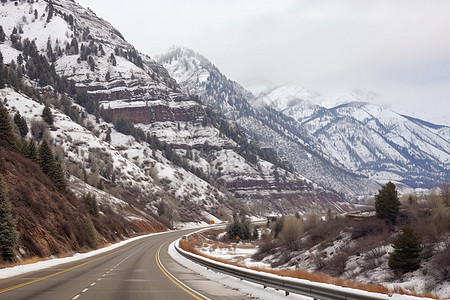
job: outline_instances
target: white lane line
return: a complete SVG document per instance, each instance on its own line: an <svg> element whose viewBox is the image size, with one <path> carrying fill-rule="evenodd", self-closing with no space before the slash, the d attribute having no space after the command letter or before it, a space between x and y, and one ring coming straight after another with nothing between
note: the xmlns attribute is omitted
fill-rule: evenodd
<svg viewBox="0 0 450 300"><path fill-rule="evenodd" d="M112 268L103 274L102 277L99 278L95 281L99 281L109 273L119 266L121 264L130 257L143 248L144 247L140 247L140 248L129 255ZM82 290L81 293L73 297L71 300L75 300L79 298L81 294L86 292L90 289L88 288L86 288ZM97 284L95 283L97 282L92 282L90 285L91 287Z"/></svg>

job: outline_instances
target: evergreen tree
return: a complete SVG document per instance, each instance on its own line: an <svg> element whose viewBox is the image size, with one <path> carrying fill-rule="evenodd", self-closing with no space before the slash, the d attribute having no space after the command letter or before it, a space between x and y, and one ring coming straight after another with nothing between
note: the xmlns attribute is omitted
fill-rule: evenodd
<svg viewBox="0 0 450 300"><path fill-rule="evenodd" d="M29 131L29 129L25 119L18 111L14 116L14 121L18 128L23 139L26 136Z"/></svg>
<svg viewBox="0 0 450 300"><path fill-rule="evenodd" d="M49 0L48 9L48 14L46 22L49 23L51 19L53 16L54 12L54 8L53 4L51 0Z"/></svg>
<svg viewBox="0 0 450 300"><path fill-rule="evenodd" d="M46 140L44 139L41 144L39 148L39 154L38 161L41 168L44 173L50 177L52 173L54 170L54 159L52 151L49 146Z"/></svg>
<svg viewBox="0 0 450 300"><path fill-rule="evenodd" d="M3 43L5 41L6 35L4 32L3 28L0 24L0 43Z"/></svg>
<svg viewBox="0 0 450 300"><path fill-rule="evenodd" d="M53 164L53 169L50 175L51 180L53 181L58 189L63 190L65 189L67 185L65 175L64 177L64 172L60 162L56 161Z"/></svg>
<svg viewBox="0 0 450 300"><path fill-rule="evenodd" d="M88 211L92 216L99 216L99 209L97 201L95 195L88 192L87 194L83 195L82 199L85 204Z"/></svg>
<svg viewBox="0 0 450 300"><path fill-rule="evenodd" d="M398 198L396 187L394 183L389 182L380 189L378 194L375 197L375 201L376 215L380 218L394 223L399 212L400 202Z"/></svg>
<svg viewBox="0 0 450 300"><path fill-rule="evenodd" d="M34 139L31 139L29 143L27 151L25 156L35 162L39 161L38 160L38 155L37 150L36 143Z"/></svg>
<svg viewBox="0 0 450 300"><path fill-rule="evenodd" d="M7 109L3 106L2 102L0 102L0 139L7 141L10 145L14 147L15 141L14 143L14 138L13 134L12 127Z"/></svg>
<svg viewBox="0 0 450 300"><path fill-rule="evenodd" d="M77 39L75 38L76 37L72 38L71 44L70 44L73 49L73 54L78 55L79 53L79 47Z"/></svg>
<svg viewBox="0 0 450 300"><path fill-rule="evenodd" d="M388 264L390 268L396 270L400 270L406 273L407 272L414 271L420 267L420 251L421 253L420 237L414 232L414 228L410 226L405 226L402 230L398 235L393 244L394 250L390 255L389 259Z"/></svg>
<svg viewBox="0 0 450 300"><path fill-rule="evenodd" d="M45 122L49 125L53 125L54 120L53 117L52 113L49 107L47 106L45 106L42 113L42 117Z"/></svg>
<svg viewBox="0 0 450 300"><path fill-rule="evenodd" d="M111 130L109 127L106 133L105 141L109 143L111 142Z"/></svg>
<svg viewBox="0 0 450 300"><path fill-rule="evenodd" d="M19 234L16 228L16 222L12 215L11 208L11 204L7 195L6 186L2 177L0 177L0 247L3 259L6 260L12 260L15 256L14 252L14 248L17 243L19 238Z"/></svg>
<svg viewBox="0 0 450 300"><path fill-rule="evenodd" d="M227 227L227 231L230 239L233 240L249 240L252 236L251 232L250 231L250 221L245 215L239 216L238 214L234 214L233 217L233 223L232 223Z"/></svg>
<svg viewBox="0 0 450 300"><path fill-rule="evenodd" d="M1 52L0 53L0 89L3 89L5 87L5 83L3 73L3 56Z"/></svg>

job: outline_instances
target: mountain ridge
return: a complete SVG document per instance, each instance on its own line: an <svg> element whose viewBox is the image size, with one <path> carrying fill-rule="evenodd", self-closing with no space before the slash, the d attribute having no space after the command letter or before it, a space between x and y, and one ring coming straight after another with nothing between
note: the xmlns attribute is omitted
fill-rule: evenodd
<svg viewBox="0 0 450 300"><path fill-rule="evenodd" d="M254 97L249 91L242 91L242 86L230 80L203 56L190 49L182 48L175 48L165 54L157 57L184 90L196 90L208 104L221 111L229 118L237 121L249 133L268 145L275 147L280 155L292 162L297 162L289 153L302 151L294 145L286 146L287 151L279 147L275 142L284 139L293 141L298 145L308 146L308 151L313 150L331 165L365 177L372 178L381 183L392 180L414 187L431 187L433 181L449 181L448 158L448 143L445 139L445 126L435 128L443 128L444 136L437 132L430 132L425 129L415 137L415 141L422 141L431 146L417 147L412 142L401 137L403 133L411 132L406 130L402 132L392 131L391 127L399 126L411 118L398 119L400 115L373 104L369 100L374 98L373 93L365 94L361 91L355 91L350 94L351 101L347 101L345 97L339 99L345 102L328 108L313 103L314 97L319 97L315 93L291 84L283 85L279 87L269 85L269 89ZM359 138L364 139L363 131L371 132L371 142L366 139L364 145L343 135L347 142L340 147L334 146L338 142L329 140L341 134L340 130L345 130L345 119L352 123L347 126L358 126ZM334 188L337 184L324 181L316 175L325 173L305 168L301 165L308 164L309 154L293 165L305 176L324 185ZM378 168L376 174L370 170L375 166L375 159L382 161L387 160L382 169ZM260 128L271 128L277 131L269 137L261 135ZM344 192L355 195L350 189L337 188ZM373 114L371 118L362 120L359 115L369 115ZM368 194L375 192L377 188L373 185L371 191L367 190ZM387 137L376 133L376 129L381 133L391 134ZM391 148L390 152L385 152L381 147ZM352 116L346 112L355 109ZM427 155L427 150L437 154ZM263 133L267 134L271 129L265 129ZM403 148L411 148L410 153ZM351 186L348 182L340 183ZM386 113L391 119L384 117ZM421 121L422 126L428 124ZM360 99L367 99L363 103ZM283 114L277 116L275 112ZM429 143L433 139L438 141Z"/></svg>
<svg viewBox="0 0 450 300"><path fill-rule="evenodd" d="M8 22L5 27L6 41L0 44L0 49L8 61L14 61L8 66L22 72L22 80L35 86L39 93L35 100L9 89L2 90L3 98L7 98L11 114L19 111L30 125L40 117L44 106L49 106L55 118L55 124L47 128L47 137L65 160L65 169L74 176L123 200L171 227L180 222L217 220L219 207L230 213L236 210L261 214L274 211L307 211L311 209L345 211L351 207L339 195L314 184L292 170L270 149L262 148L242 131L237 124L226 120L203 105L197 96L182 91L166 69L148 56L136 50L107 22L102 30L103 21L74 2L63 0L54 1L7 3L3 5ZM36 61L47 62L47 69L36 73L31 72L40 66ZM47 13L53 4L52 18ZM63 30L54 32L55 26ZM35 9L37 14L27 13Z"/></svg>

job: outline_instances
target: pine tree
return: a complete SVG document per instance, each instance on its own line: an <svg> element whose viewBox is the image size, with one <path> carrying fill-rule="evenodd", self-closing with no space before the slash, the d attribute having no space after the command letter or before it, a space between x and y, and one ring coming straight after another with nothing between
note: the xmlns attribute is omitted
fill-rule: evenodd
<svg viewBox="0 0 450 300"><path fill-rule="evenodd" d="M396 187L394 183L389 182L380 189L378 194L375 197L375 202L376 214L379 218L384 219L393 223L394 223L399 212L400 202L398 198Z"/></svg>
<svg viewBox="0 0 450 300"><path fill-rule="evenodd" d="M3 73L3 56L1 52L0 53L0 89L3 89L5 87L5 83Z"/></svg>
<svg viewBox="0 0 450 300"><path fill-rule="evenodd" d="M42 117L45 122L49 125L53 125L54 120L53 117L52 113L49 107L47 106L45 106L42 113Z"/></svg>
<svg viewBox="0 0 450 300"><path fill-rule="evenodd" d="M48 6L48 14L46 22L49 23L52 17L53 17L54 11L54 7L52 1L50 0Z"/></svg>
<svg viewBox="0 0 450 300"><path fill-rule="evenodd" d="M23 138L28 134L29 130L27 123L24 117L22 116L20 120L19 130L20 130L21 135Z"/></svg>
<svg viewBox="0 0 450 300"><path fill-rule="evenodd" d="M87 194L83 195L83 200L89 213L93 216L98 217L99 215L99 209L97 201L95 195L88 192Z"/></svg>
<svg viewBox="0 0 450 300"><path fill-rule="evenodd" d="M38 160L38 155L37 150L36 143L34 139L31 139L26 153L26 157L30 159L35 162L39 161Z"/></svg>
<svg viewBox="0 0 450 300"><path fill-rule="evenodd" d="M14 121L17 126L18 127L22 138L24 138L27 134L29 130L28 126L24 117L22 116L21 116L20 112L17 112L14 116Z"/></svg>
<svg viewBox="0 0 450 300"><path fill-rule="evenodd" d="M233 240L249 240L252 236L251 232L250 231L250 220L243 213L240 217L236 212L233 216L233 223L232 223L227 227L227 231L230 239Z"/></svg>
<svg viewBox="0 0 450 300"><path fill-rule="evenodd" d="M109 127L106 133L105 141L108 143L112 142L111 141L111 130Z"/></svg>
<svg viewBox="0 0 450 300"><path fill-rule="evenodd" d="M406 273L407 272L414 271L420 267L420 251L421 253L420 237L414 232L414 228L410 226L405 226L402 230L398 235L393 244L394 250L391 254L389 258L388 264L390 268L396 270L400 270Z"/></svg>
<svg viewBox="0 0 450 300"><path fill-rule="evenodd" d="M53 164L53 168L51 173L50 176L51 179L55 184L58 189L63 190L66 188L67 184L63 169L60 162L56 161Z"/></svg>
<svg viewBox="0 0 450 300"><path fill-rule="evenodd" d="M39 148L39 156L38 158L39 164L43 172L50 177L52 173L54 170L54 160L52 151L49 146L46 140L44 139L41 144Z"/></svg>
<svg viewBox="0 0 450 300"><path fill-rule="evenodd" d="M15 143L13 134L12 127L7 109L5 108L1 102L0 103L0 139L7 141L10 145L14 147Z"/></svg>
<svg viewBox="0 0 450 300"><path fill-rule="evenodd" d="M0 43L3 43L5 41L6 35L4 32L3 28L0 24Z"/></svg>
<svg viewBox="0 0 450 300"><path fill-rule="evenodd" d="M19 238L19 234L16 228L16 222L12 215L11 208L11 204L7 196L6 186L2 177L0 177L0 247L3 259L6 260L12 260L15 256L14 252L14 248L17 243Z"/></svg>

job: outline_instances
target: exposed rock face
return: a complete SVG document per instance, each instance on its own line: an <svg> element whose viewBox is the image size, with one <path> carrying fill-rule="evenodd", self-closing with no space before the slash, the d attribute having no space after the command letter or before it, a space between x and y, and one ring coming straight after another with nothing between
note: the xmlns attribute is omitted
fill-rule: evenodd
<svg viewBox="0 0 450 300"><path fill-rule="evenodd" d="M139 52L120 35L111 25L76 3L68 0L53 0L53 4L58 7L50 21L36 19L32 23L17 17L17 10L22 10L24 15L28 15L30 3L22 2L4 4L9 12L5 17L8 23L7 36L11 34L12 27L19 25L28 33L41 32L39 36L26 36L37 44L36 50L44 58L53 61L55 73L73 81L75 86L70 91L74 101L64 107L71 119L55 109L55 130L51 133L55 145L64 149L65 158L80 169L73 173L90 175L92 184L102 186L118 197L152 215L161 214L169 220L205 220L216 214L218 206L223 204L231 210L245 207L244 203L251 208L257 204L253 200L264 201L264 211L306 211L313 207L326 210L320 203L324 198L334 210L343 211L342 205L335 205L336 194L329 192L297 173L276 155L275 151L266 151L256 142L251 140L235 122L225 119L216 111L208 107L210 98L216 97L224 102L235 103L242 111L234 110L224 113L232 119L233 115L242 115L251 107L233 97L228 99L223 95L212 93L202 104L197 94L183 91L164 67L148 56ZM113 124L105 122L100 113L102 108L111 111L114 116L133 121L140 131L131 129L128 123L120 122L126 130L119 131ZM49 3L40 1L32 4L41 16L47 11ZM16 60L21 50L11 48L5 61ZM34 115L22 105L14 105L30 118ZM7 96L12 103L18 97L12 92ZM283 179L276 178L278 170L283 173ZM134 137L124 134L133 134L138 132L142 135ZM19 33L17 39L26 38ZM8 40L5 47L12 47ZM294 200L302 196L302 202ZM232 87L231 81L226 87Z"/></svg>
<svg viewBox="0 0 450 300"><path fill-rule="evenodd" d="M229 79L212 63L204 57L190 49L176 48L159 57L158 61L166 67L184 91L198 94L204 102L218 110L229 119L234 120L249 134L260 141L264 146L273 147L278 155L293 164L298 172L309 179L324 187L333 189L349 197L376 193L379 186L376 182L345 168L338 162L326 153L326 149L321 145L316 137L310 133L294 119L270 107L264 106L255 108L249 103L254 97L252 93L243 88L240 84Z"/></svg>
<svg viewBox="0 0 450 300"><path fill-rule="evenodd" d="M155 105L157 106L135 107L128 107L113 109L112 111L115 116L124 118L129 120L135 123L150 124L156 122L190 122L200 120L204 117L204 111L199 105L184 107L170 107L162 105Z"/></svg>

